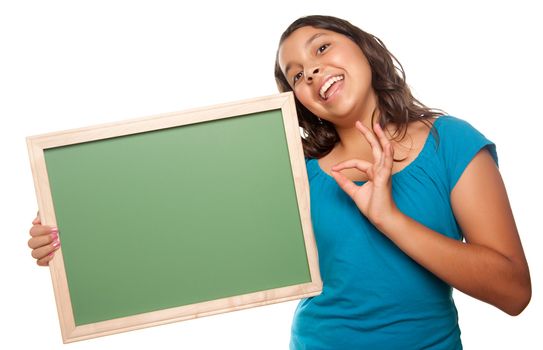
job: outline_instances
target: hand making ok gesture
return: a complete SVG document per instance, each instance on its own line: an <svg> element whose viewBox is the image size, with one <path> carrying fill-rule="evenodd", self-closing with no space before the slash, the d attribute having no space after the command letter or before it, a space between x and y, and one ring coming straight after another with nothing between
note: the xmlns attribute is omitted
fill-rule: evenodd
<svg viewBox="0 0 543 350"><path fill-rule="evenodd" d="M374 125L374 134L358 120L355 125L358 130L362 133L371 146L373 157L373 163L358 159L352 159L339 163L333 167L331 173L338 184L353 200L364 215L377 227L388 220L397 212L397 208L392 197L392 171L394 150L390 141L386 136L379 124ZM345 176L339 171L350 168L355 168L366 174L368 180L363 184L359 186Z"/></svg>

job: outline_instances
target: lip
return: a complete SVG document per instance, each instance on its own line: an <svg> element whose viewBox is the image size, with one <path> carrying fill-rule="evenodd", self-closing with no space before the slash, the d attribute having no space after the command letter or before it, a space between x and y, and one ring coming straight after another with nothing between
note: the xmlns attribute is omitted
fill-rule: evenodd
<svg viewBox="0 0 543 350"><path fill-rule="evenodd" d="M337 89L343 84L345 77L343 74L336 74L332 75L328 75L322 80L320 85L319 86L317 91L317 95L320 100L324 102L328 102L332 96L336 93ZM323 99L320 94L320 92L323 86L331 79L335 78L336 77L341 77L343 78L339 81L336 82L327 90L334 89L326 99Z"/></svg>

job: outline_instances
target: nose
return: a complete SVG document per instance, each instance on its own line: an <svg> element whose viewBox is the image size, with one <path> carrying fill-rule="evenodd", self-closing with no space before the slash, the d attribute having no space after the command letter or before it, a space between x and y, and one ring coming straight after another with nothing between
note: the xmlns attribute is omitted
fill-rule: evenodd
<svg viewBox="0 0 543 350"><path fill-rule="evenodd" d="M310 67L309 69L308 67L306 74L305 72L305 76L308 81L312 81L314 76L320 72L320 68L318 67Z"/></svg>

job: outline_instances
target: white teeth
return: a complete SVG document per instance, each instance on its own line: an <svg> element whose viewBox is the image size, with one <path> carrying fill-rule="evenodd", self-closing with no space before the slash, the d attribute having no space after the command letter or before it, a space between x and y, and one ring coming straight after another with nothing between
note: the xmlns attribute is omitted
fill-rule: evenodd
<svg viewBox="0 0 543 350"><path fill-rule="evenodd" d="M326 99L326 95L325 95L327 91L332 85L338 81L343 80L343 76L342 75L340 76L336 76L329 79L324 83L319 92L320 97L324 99Z"/></svg>

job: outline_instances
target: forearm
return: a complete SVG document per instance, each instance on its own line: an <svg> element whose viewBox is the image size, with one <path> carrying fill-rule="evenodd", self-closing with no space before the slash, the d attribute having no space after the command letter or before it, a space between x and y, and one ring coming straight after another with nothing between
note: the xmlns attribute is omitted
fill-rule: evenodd
<svg viewBox="0 0 543 350"><path fill-rule="evenodd" d="M396 212L391 218L377 227L403 251L422 266L453 287L471 296L489 303L512 315L520 313L525 307L530 298L531 291L529 274L522 261L517 261L501 254L497 251L485 246L457 241L428 228L400 212Z"/></svg>

